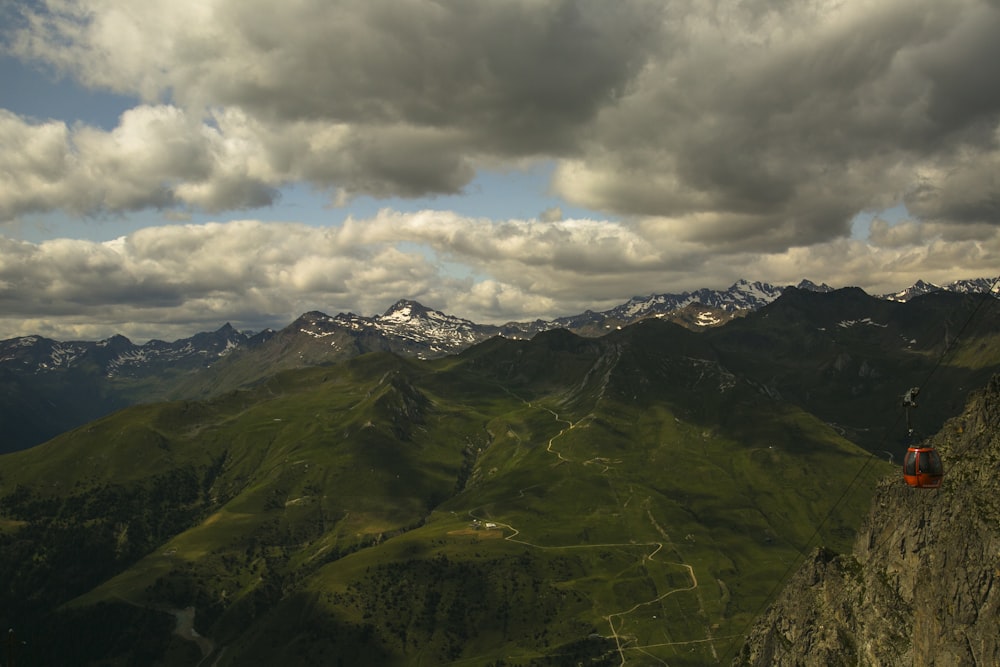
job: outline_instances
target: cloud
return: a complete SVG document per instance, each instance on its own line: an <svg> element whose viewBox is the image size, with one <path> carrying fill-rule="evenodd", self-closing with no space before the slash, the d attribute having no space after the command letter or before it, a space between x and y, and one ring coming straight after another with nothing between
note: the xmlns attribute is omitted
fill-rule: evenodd
<svg viewBox="0 0 1000 667"><path fill-rule="evenodd" d="M599 297L624 288L635 276L687 271L707 265L711 254L768 256L849 239L854 216L906 203L913 216L911 237L992 241L1000 215L1000 83L1000 6L985 0L819 0L807 3L731 0L706 3L664 3L657 0L500 0L475 4L460 0L300 1L278 5L260 0L152 0L138 4L112 0L42 0L23 9L6 34L8 51L96 88L141 98L111 131L1 112L0 219L55 209L90 215L153 209L214 212L272 205L289 184L306 183L341 203L361 194L384 198L461 193L484 164L496 169L540 158L556 162L551 189L565 200L633 223L613 231L580 223L532 228L525 223L465 221L463 230L448 226L444 255L476 257L504 283L528 293L550 279L552 294L590 272ZM397 231L419 236L411 220ZM439 233L442 225L427 223L426 234ZM882 235L879 244L909 243Z"/></svg>
<svg viewBox="0 0 1000 667"><path fill-rule="evenodd" d="M105 243L60 238L36 244L0 238L0 338L42 333L61 340L106 337L118 331L136 339L182 337L229 322L241 328L283 327L306 310L375 314L403 297L476 321L499 323L561 316L618 305L634 295L727 286L748 275L780 285L796 283L804 277L838 286L858 283L874 294L899 290L920 278L944 284L955 278L995 274L1000 233L953 240L913 232L918 227L907 222L890 229L877 219L872 225L872 238L881 245L842 239L780 253L734 252L722 259L708 246L687 246L668 252L656 249L656 227L592 220L492 222L438 210L407 214L384 210L368 220L348 220L343 226L320 228L294 223L267 223L253 220L151 227ZM468 268L468 273L450 271L443 266Z"/></svg>
<svg viewBox="0 0 1000 667"><path fill-rule="evenodd" d="M25 10L10 47L24 59L45 63L89 86L140 97L150 106L169 101L195 118L225 110L248 120L242 128L273 148L267 155L275 172L288 180L299 178L350 194L410 196L457 192L473 178L475 161L575 152L575 135L601 108L619 96L643 64L655 36L656 3L649 0L623 0L619 3L550 1L480 3L379 0L364 3L311 0L279 6L263 2L207 2L154 0L141 6L104 0L77 2L46 0L41 11ZM289 142L309 147L310 156L294 165L280 163L277 152L289 153ZM227 137L236 130L219 125Z"/></svg>
<svg viewBox="0 0 1000 667"><path fill-rule="evenodd" d="M555 222L563 220L563 213L560 207L548 207L539 214L539 219L544 222Z"/></svg>
<svg viewBox="0 0 1000 667"><path fill-rule="evenodd" d="M764 4L723 3L714 22L691 14L670 25L677 47L643 72L628 96L601 111L594 134L598 138L581 157L561 163L554 185L563 195L596 209L672 218L685 238L725 243L736 237L767 251L846 237L850 220L858 211L884 208L904 197L917 203L946 187L980 202L964 215L960 209L920 209L943 220L982 218L997 195L997 184L969 178L950 184L947 176L957 166L994 161L998 144L995 134L1000 122L999 73L983 64L994 61L1000 17L996 8L975 2L923 3L809 3L748 17L747 8ZM953 88L962 102L948 103Z"/></svg>
<svg viewBox="0 0 1000 667"><path fill-rule="evenodd" d="M246 155L247 144L235 136L226 137L209 125L191 120L180 109L170 106L138 106L123 113L117 126L111 132L81 124L70 126L61 121L29 122L0 109L0 139L6 148L0 156L0 175L5 185L0 195L0 219L11 219L26 213L60 208L76 214L86 215L144 209L195 206L208 212L270 205L278 195L272 184L280 182L268 166L254 174L253 155ZM259 146L249 146L259 153Z"/></svg>
<svg viewBox="0 0 1000 667"><path fill-rule="evenodd" d="M1000 126L995 137L984 141L985 148L962 147L929 165L919 172L916 184L907 194L905 201L909 211L925 220L965 225L979 223L996 224L1000 219L1000 180L997 176L1000 171Z"/></svg>
<svg viewBox="0 0 1000 667"><path fill-rule="evenodd" d="M28 26L16 34L15 49L24 56L48 62L90 85L159 101L168 90L182 107L236 106L256 116L294 121L319 119L356 124L396 125L402 121L426 127L504 125L528 133L523 143L559 134L567 119L585 119L621 89L643 62L643 52L652 44L659 3L637 0L619 2L543 0L478 3L413 0L371 0L367 2L308 0L279 6L260 0L203 2L196 0L154 0L138 5L104 0L71 3L47 0L44 11L26 13Z"/></svg>

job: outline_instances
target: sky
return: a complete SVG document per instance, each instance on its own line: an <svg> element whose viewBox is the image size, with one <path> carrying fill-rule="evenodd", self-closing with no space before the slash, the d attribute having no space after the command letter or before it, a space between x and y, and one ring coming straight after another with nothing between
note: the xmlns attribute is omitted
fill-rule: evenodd
<svg viewBox="0 0 1000 667"><path fill-rule="evenodd" d="M230 322L239 329L281 328L308 310L378 314L403 297L482 324L555 317L614 307L633 296L728 286L742 278L786 286L805 279L886 294L922 279L939 284L1000 274L1000 0L221 0L0 0L0 339L36 333L61 340L97 340L119 332L135 340L180 338Z"/></svg>

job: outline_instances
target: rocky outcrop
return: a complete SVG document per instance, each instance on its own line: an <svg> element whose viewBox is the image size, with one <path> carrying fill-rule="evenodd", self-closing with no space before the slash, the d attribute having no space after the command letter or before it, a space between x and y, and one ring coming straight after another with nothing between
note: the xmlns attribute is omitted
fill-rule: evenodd
<svg viewBox="0 0 1000 667"><path fill-rule="evenodd" d="M989 666L1000 665L1000 378L994 377L987 388L972 396L964 414L947 422L942 430L930 440L945 460L946 478L938 490L911 489L897 476L882 482L874 497L872 508L850 555L839 555L821 548L795 573L772 606L758 619L734 664L743 665Z"/></svg>

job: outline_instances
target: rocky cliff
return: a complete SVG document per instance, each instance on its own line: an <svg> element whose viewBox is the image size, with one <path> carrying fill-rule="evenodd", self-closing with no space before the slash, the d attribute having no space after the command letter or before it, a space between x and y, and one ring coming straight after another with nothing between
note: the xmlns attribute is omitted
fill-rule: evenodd
<svg viewBox="0 0 1000 667"><path fill-rule="evenodd" d="M884 480L874 496L870 514L858 535L852 554L840 555L820 547L795 574L769 609L757 621L734 665L885 665L985 666L1000 665L1000 378L994 377L987 388L972 396L963 414L949 421L930 441L939 451L946 464L946 477L940 490L920 490L907 487L900 476Z"/></svg>

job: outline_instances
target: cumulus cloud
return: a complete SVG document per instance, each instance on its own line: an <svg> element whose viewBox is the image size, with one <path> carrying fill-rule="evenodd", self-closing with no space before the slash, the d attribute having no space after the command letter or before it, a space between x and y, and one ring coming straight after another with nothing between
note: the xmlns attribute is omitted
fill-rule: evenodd
<svg viewBox="0 0 1000 667"><path fill-rule="evenodd" d="M4 131L20 150L5 159L20 193L0 203L0 216L53 208L80 211L194 207L210 211L268 205L284 184L304 181L342 201L358 194L386 197L462 192L480 166L541 157L558 160L553 189L571 202L617 215L656 218L680 240L769 252L847 237L854 214L906 202L918 221L996 224L1000 185L991 175L1000 160L1000 46L1000 8L986 0L857 0L796 3L732 0L674 5L653 1L502 0L488 3L418 0L259 2L151 0L140 5L112 0L41 0L40 7L24 9L7 39L10 50L29 62L42 62L92 87L140 97L146 104L126 114L111 133L4 116Z"/></svg>
<svg viewBox="0 0 1000 667"><path fill-rule="evenodd" d="M93 87L141 97L149 106L167 101L196 118L210 113L225 138L237 136L265 149L262 155L273 174L270 184L301 179L346 195L403 196L458 192L472 179L477 161L575 152L575 135L602 107L617 98L642 64L655 34L656 3L649 0L624 0L620 3L547 1L482 3L379 0L364 3L315 0L282 5L258 2L193 2L157 0L139 5L104 0L45 0L43 10L26 10L9 44L24 59L43 62ZM217 187L205 197L189 196L185 202L218 207ZM225 156L240 173L242 156L231 150ZM261 201L245 195L236 199L244 204ZM288 161L304 149L308 155Z"/></svg>
<svg viewBox="0 0 1000 667"><path fill-rule="evenodd" d="M6 149L0 155L0 176L5 186L0 193L0 219L11 219L27 213L58 208L83 215L144 209L193 206L209 211L246 208L270 204L278 194L272 183L279 182L268 169L254 169L253 158L238 137L227 137L211 126L188 118L180 109L170 106L139 106L123 113L116 128L110 131L80 124L70 126L61 121L32 122L0 109L0 139Z"/></svg>
<svg viewBox="0 0 1000 667"><path fill-rule="evenodd" d="M521 141L552 143L571 118L585 119L621 90L641 64L654 35L658 3L647 0L617 2L545 0L478 3L417 0L372 0L365 2L310 0L282 5L259 1L151 0L140 5L104 0L69 3L61 0L45 0L45 11L25 13L26 25L13 42L18 53L50 63L91 85L158 101L168 90L183 106L234 105L260 116L290 120L334 119L345 123L412 124L429 127L460 126L472 129L500 124L530 134Z"/></svg>
<svg viewBox="0 0 1000 667"><path fill-rule="evenodd" d="M1000 74L983 63L994 61L1000 20L998 8L978 2L801 3L793 7L752 3L720 3L717 21L691 13L664 27L679 46L642 72L629 95L601 112L595 124L597 141L580 157L560 164L555 187L566 196L598 209L672 218L685 238L726 243L735 237L766 251L831 240L848 235L848 223L858 211L884 208L905 197L908 204L932 200L917 210L942 220L985 219L998 190L988 179L954 176L956 166L995 161L1000 107L995 93ZM964 212L957 206L933 209L944 203L943 189L973 200ZM952 109L951 89L963 100Z"/></svg>
<svg viewBox="0 0 1000 667"><path fill-rule="evenodd" d="M347 221L343 226L320 228L294 223L237 222L151 227L108 242L56 239L35 244L0 237L0 338L40 333L60 339L99 338L120 332L136 339L182 337L229 322L241 328L282 327L306 310L375 314L401 298L410 298L479 323L548 318L611 307L636 294L687 290L703 286L725 288L740 277L752 276L778 284L793 284L805 277L835 285L858 284L873 293L896 291L920 278L940 282L995 273L1000 236L995 229L989 238L944 241L941 237L914 236L907 222L890 229L878 220L872 223L873 242L841 239L781 253L734 252L721 263L709 246L690 246L671 252L656 251L652 228L636 228L620 222L586 220L493 222L437 211L406 214L386 210L371 219ZM448 271L444 266L470 268L478 277Z"/></svg>
<svg viewBox="0 0 1000 667"><path fill-rule="evenodd" d="M30 121L0 109L0 139L7 150L0 154L0 176L7 187L0 191L0 220L10 220L27 213L59 209L82 215L127 212L146 208L208 211L240 210L271 205L279 199L281 186L301 181L349 196L362 193L378 196L414 196L428 192L457 192L475 174L468 162L437 131L387 127L377 131L307 122L267 127L238 110L216 110L205 120L190 117L183 109L168 105L134 107L122 114L118 125L111 131L80 124L68 125L62 121Z"/></svg>

